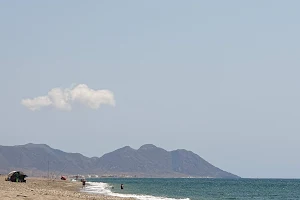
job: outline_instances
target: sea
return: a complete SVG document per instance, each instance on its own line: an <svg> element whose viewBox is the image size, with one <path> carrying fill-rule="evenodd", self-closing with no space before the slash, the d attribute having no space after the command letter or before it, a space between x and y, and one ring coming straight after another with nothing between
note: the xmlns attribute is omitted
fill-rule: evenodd
<svg viewBox="0 0 300 200"><path fill-rule="evenodd" d="M83 190L83 192L93 193L121 197L131 197L140 200L222 200L232 199L253 200L300 200L300 179L220 179L186 178L96 178L92 179L87 179L87 186ZM119 185L124 184L124 188L122 191Z"/></svg>

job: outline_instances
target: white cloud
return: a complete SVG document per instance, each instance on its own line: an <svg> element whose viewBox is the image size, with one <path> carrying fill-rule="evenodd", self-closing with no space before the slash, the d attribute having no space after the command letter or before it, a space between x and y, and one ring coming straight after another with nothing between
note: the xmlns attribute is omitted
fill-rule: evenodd
<svg viewBox="0 0 300 200"><path fill-rule="evenodd" d="M105 104L115 106L115 101L114 96L112 92L108 90L96 90L90 89L86 84L80 84L71 89L54 88L49 91L47 96L42 96L31 99L23 99L20 103L32 111L39 110L43 107L52 106L58 109L67 111L72 110L72 103L77 102L87 106L92 109L98 109L101 104Z"/></svg>
<svg viewBox="0 0 300 200"><path fill-rule="evenodd" d="M48 96L39 96L41 97L37 97L32 99L23 99L21 102L22 104L31 110L36 111L34 110L39 110L41 107L50 106L52 103L49 98Z"/></svg>
<svg viewBox="0 0 300 200"><path fill-rule="evenodd" d="M48 92L48 96L54 107L61 110L70 110L72 109L68 90L63 90L59 88L54 88Z"/></svg>

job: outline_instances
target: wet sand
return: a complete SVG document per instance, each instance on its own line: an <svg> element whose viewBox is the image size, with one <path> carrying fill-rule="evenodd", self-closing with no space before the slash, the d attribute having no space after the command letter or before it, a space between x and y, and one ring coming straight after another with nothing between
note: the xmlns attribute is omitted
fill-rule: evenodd
<svg viewBox="0 0 300 200"><path fill-rule="evenodd" d="M26 178L27 182L25 183L18 183L7 181L5 181L5 176L0 176L0 200L19 200L23 199L30 200L75 200L79 199L102 200L120 200L125 198L113 197L109 196L97 195L80 192L82 186L81 182L75 182L56 180L50 180L39 178Z"/></svg>

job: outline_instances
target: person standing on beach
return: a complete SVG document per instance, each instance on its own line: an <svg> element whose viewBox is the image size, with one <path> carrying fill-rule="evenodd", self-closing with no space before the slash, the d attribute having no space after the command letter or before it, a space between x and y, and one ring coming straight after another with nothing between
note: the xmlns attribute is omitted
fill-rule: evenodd
<svg viewBox="0 0 300 200"><path fill-rule="evenodd" d="M16 176L15 174L16 178L16 182L19 182L19 172L16 172Z"/></svg>

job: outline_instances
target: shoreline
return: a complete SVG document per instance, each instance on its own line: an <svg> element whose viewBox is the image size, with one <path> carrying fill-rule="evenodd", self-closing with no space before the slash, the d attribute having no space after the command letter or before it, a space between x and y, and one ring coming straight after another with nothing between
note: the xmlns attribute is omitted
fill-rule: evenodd
<svg viewBox="0 0 300 200"><path fill-rule="evenodd" d="M107 196L100 194L94 194L82 191L82 182L74 182L66 180L49 180L44 178L32 177L26 177L26 183L17 183L8 181L4 181L6 176L0 176L0 194L1 200L13 200L17 199L40 200L67 200L80 199L103 200L111 200L132 199L130 198L124 198L112 196Z"/></svg>

